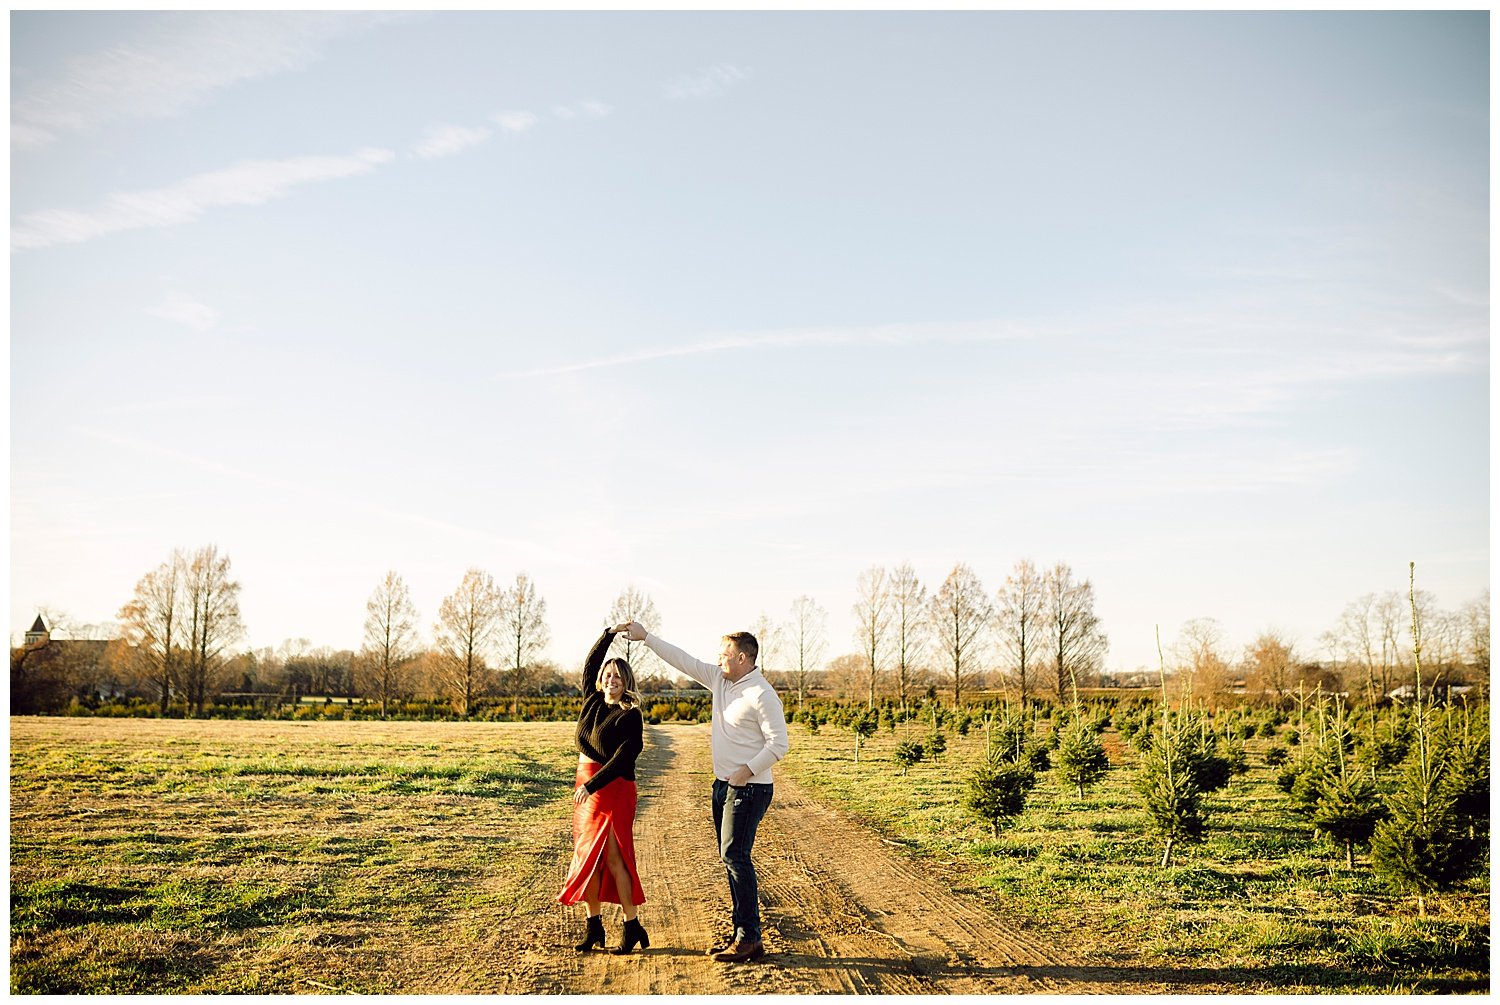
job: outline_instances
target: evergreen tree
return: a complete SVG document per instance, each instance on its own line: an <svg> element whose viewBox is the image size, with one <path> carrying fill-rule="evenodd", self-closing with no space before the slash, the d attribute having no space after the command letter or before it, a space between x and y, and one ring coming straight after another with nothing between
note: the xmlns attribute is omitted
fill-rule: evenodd
<svg viewBox="0 0 1500 1005"><path fill-rule="evenodd" d="M1026 764L1034 773L1047 770L1051 765L1050 758L1046 745L1038 740L1035 734L1034 720L1029 712L1023 711L1013 716L1007 707L1004 715L995 721L989 748L993 756L1004 762Z"/></svg>
<svg viewBox="0 0 1500 1005"><path fill-rule="evenodd" d="M1316 829L1346 850L1348 868L1354 868L1354 848L1369 842L1378 824L1386 816L1386 811L1378 797L1374 784L1360 774L1349 772L1342 778L1330 778L1323 788L1313 810L1312 821Z"/></svg>
<svg viewBox="0 0 1500 1005"><path fill-rule="evenodd" d="M1166 676L1162 659L1162 703L1159 727L1136 733L1142 757L1134 786L1143 799L1151 830L1164 838L1165 844L1161 867L1168 867L1177 844L1200 840L1205 829L1204 782L1226 784L1228 779L1228 763L1220 759L1219 764L1207 763L1213 756L1213 733L1198 717L1182 708L1174 712L1166 707ZM1160 639L1158 631L1158 650L1160 658ZM1152 738L1142 742L1143 734Z"/></svg>
<svg viewBox="0 0 1500 1005"><path fill-rule="evenodd" d="M1473 799L1481 783L1465 775L1474 771L1468 740L1459 741L1450 717L1443 722L1422 695L1421 632L1415 596L1413 562L1410 594L1416 693L1411 719L1412 744L1397 789L1388 797L1389 817L1377 827L1371 841L1371 859L1377 875L1395 892L1416 894L1420 916L1426 916L1426 895L1452 888L1484 866L1487 841L1480 838L1473 814ZM1487 765L1482 786L1488 792Z"/></svg>
<svg viewBox="0 0 1500 1005"><path fill-rule="evenodd" d="M1425 916L1426 895L1450 889L1473 873L1484 862L1484 845L1472 835L1458 806L1458 789L1449 778L1448 766L1424 737L1419 739L1405 765L1397 789L1388 797L1389 817L1376 827L1371 842L1372 863L1378 876L1395 892L1416 894L1420 914Z"/></svg>
<svg viewBox="0 0 1500 1005"><path fill-rule="evenodd" d="M851 711L848 715L845 724L854 736L854 761L858 764L862 743L876 732L878 727L878 714L871 709L866 708Z"/></svg>
<svg viewBox="0 0 1500 1005"><path fill-rule="evenodd" d="M1057 755L1058 766L1063 777L1077 788L1079 797L1083 798L1085 788L1098 782L1110 768L1110 762L1098 734L1080 717L1075 717L1072 723L1061 732Z"/></svg>
<svg viewBox="0 0 1500 1005"><path fill-rule="evenodd" d="M967 779L964 800L964 807L991 826L993 835L997 837L1004 823L1023 812L1027 796L1035 784L1036 776L1027 764L1001 761L997 758L990 758Z"/></svg>
<svg viewBox="0 0 1500 1005"><path fill-rule="evenodd" d="M1179 711L1172 716L1176 721L1173 725L1174 742L1186 768L1193 775L1193 781L1199 792L1205 794L1218 791L1228 785L1232 771L1231 761L1221 752L1218 738L1205 714L1191 711Z"/></svg>
<svg viewBox="0 0 1500 1005"><path fill-rule="evenodd" d="M934 760L938 759L946 752L946 736L940 731L934 728L926 737L926 753Z"/></svg>
<svg viewBox="0 0 1500 1005"><path fill-rule="evenodd" d="M898 744L894 752L894 760L901 765L901 774L905 776L909 767L923 759L925 752L922 744L907 739Z"/></svg>
<svg viewBox="0 0 1500 1005"><path fill-rule="evenodd" d="M1455 810L1469 837L1477 839L1487 838L1489 831L1489 803L1490 753L1487 707L1482 705L1476 710L1448 708L1440 721L1435 742L1446 761L1447 767L1444 784L1454 798Z"/></svg>
<svg viewBox="0 0 1500 1005"><path fill-rule="evenodd" d="M1161 866L1169 867L1174 849L1180 843L1200 840L1205 828L1203 794L1190 767L1186 753L1172 727L1170 715L1165 715L1156 741L1143 753L1135 787L1143 798L1152 830L1166 840Z"/></svg>

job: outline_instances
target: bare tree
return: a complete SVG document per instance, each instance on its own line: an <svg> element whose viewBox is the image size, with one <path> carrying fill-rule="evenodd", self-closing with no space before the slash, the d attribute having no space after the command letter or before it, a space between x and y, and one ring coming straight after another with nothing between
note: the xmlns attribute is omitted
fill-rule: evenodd
<svg viewBox="0 0 1500 1005"><path fill-rule="evenodd" d="M1297 665L1292 643L1280 632L1274 629L1267 629L1245 648L1243 664L1248 686L1258 687L1262 698L1279 704L1287 700L1292 690L1293 678Z"/></svg>
<svg viewBox="0 0 1500 1005"><path fill-rule="evenodd" d="M616 625L634 621L639 622L650 634L660 634L661 619L651 597L632 584L626 587L612 605L609 617L610 625ZM616 635L610 651L625 659L633 669L638 680L648 675L665 673L669 669L644 642L633 642L624 633Z"/></svg>
<svg viewBox="0 0 1500 1005"><path fill-rule="evenodd" d="M1033 678L1032 668L1043 656L1048 625L1046 585L1041 574L1030 559L1019 561L998 592L996 603L996 620L997 634L1010 671L1018 684L1021 701L1025 703Z"/></svg>
<svg viewBox="0 0 1500 1005"><path fill-rule="evenodd" d="M1421 666L1424 673L1424 686L1439 687L1449 683L1460 659L1463 631L1460 618L1438 606L1436 598L1429 590L1413 590L1408 598L1409 604L1414 605L1421 632ZM1416 660L1408 636L1401 649L1403 665L1414 665Z"/></svg>
<svg viewBox="0 0 1500 1005"><path fill-rule="evenodd" d="M763 611L752 624L750 630L757 640L758 646L757 664L764 674L770 675L782 661L785 644L785 628Z"/></svg>
<svg viewBox="0 0 1500 1005"><path fill-rule="evenodd" d="M1388 655L1388 662L1383 660L1380 666L1380 697L1384 698L1390 693L1399 677L1410 624L1408 600L1400 591L1387 591L1379 596L1374 607L1375 624L1382 652Z"/></svg>
<svg viewBox="0 0 1500 1005"><path fill-rule="evenodd" d="M1067 563L1059 563L1044 575L1048 626L1048 639L1058 698L1063 699L1068 688L1098 671L1107 648L1107 639L1100 627L1094 608L1093 586L1089 580L1076 581Z"/></svg>
<svg viewBox="0 0 1500 1005"><path fill-rule="evenodd" d="M535 586L525 572L517 574L514 586L500 593L500 633L504 643L507 682L509 693L519 694L527 690L527 670L550 640L550 633L545 621L546 601L536 595Z"/></svg>
<svg viewBox="0 0 1500 1005"><path fill-rule="evenodd" d="M890 581L891 629L895 655L897 692L903 713L907 708L909 696L916 684L925 650L930 637L930 626L927 609L928 596L909 561L905 561L894 570Z"/></svg>
<svg viewBox="0 0 1500 1005"><path fill-rule="evenodd" d="M810 675L822 660L826 645L826 611L808 596L804 595L793 600L787 632L788 661L791 665L790 673L795 686L799 712L803 702Z"/></svg>
<svg viewBox="0 0 1500 1005"><path fill-rule="evenodd" d="M467 718L476 699L489 691L492 685L491 671L486 661L493 648L500 618L500 592L489 574L475 567L466 572L457 590L442 601L434 631L437 657L436 666L437 682L454 704L460 718Z"/></svg>
<svg viewBox="0 0 1500 1005"><path fill-rule="evenodd" d="M1222 629L1216 619L1204 617L1190 620L1183 627L1174 648L1182 670L1183 686L1195 696L1214 701L1228 689L1230 666L1222 654L1223 642Z"/></svg>
<svg viewBox="0 0 1500 1005"><path fill-rule="evenodd" d="M179 549L166 561L143 577L136 585L134 596L121 609L117 617L121 621L126 639L140 655L136 667L144 684L156 692L161 712L166 713L173 690L179 687L179 668L187 642L183 613L187 559Z"/></svg>
<svg viewBox="0 0 1500 1005"><path fill-rule="evenodd" d="M984 644L982 633L991 616L991 609L980 580L967 564L960 562L952 570L930 602L929 617L937 647L943 658L945 676L952 682L954 706L959 704L964 687L970 683L977 672L976 665L981 661Z"/></svg>
<svg viewBox="0 0 1500 1005"><path fill-rule="evenodd" d="M414 696L419 695L429 700L436 700L445 696L447 692L447 686L444 682L443 661L441 654L434 648L424 648L415 653L411 661L408 673L408 682Z"/></svg>
<svg viewBox="0 0 1500 1005"><path fill-rule="evenodd" d="M1490 591L1486 588L1482 594L1464 605L1459 612L1462 629L1465 661L1480 680L1487 683L1489 677L1490 635Z"/></svg>
<svg viewBox="0 0 1500 1005"><path fill-rule="evenodd" d="M320 646L288 659L282 667L282 677L296 694L323 696L337 695L346 696L352 695L355 689L354 674L355 654L350 650L336 651L327 646Z"/></svg>
<svg viewBox="0 0 1500 1005"><path fill-rule="evenodd" d="M224 650L243 635L238 598L241 585L230 578L230 560L227 555L220 555L215 545L208 545L195 552L189 562L184 583L184 593L189 634L189 651L181 673L188 703L200 714L204 711L209 690L224 662Z"/></svg>
<svg viewBox="0 0 1500 1005"><path fill-rule="evenodd" d="M365 623L364 655L370 684L380 700L381 718L385 719L388 712L388 702L404 689L404 677L415 652L418 613L411 601L409 591L400 574L391 569L367 601L367 617Z"/></svg>
<svg viewBox="0 0 1500 1005"><path fill-rule="evenodd" d="M866 660L860 653L838 655L828 662L826 679L835 696L842 698L854 697L864 687Z"/></svg>
<svg viewBox="0 0 1500 1005"><path fill-rule="evenodd" d="M873 707L880 666L880 657L887 641L891 618L891 599L886 570L876 565L861 573L857 582L857 598L853 610L857 622L855 638L866 661L869 706Z"/></svg>
<svg viewBox="0 0 1500 1005"><path fill-rule="evenodd" d="M1382 701L1390 693L1401 656L1401 640L1405 605L1399 593L1392 591L1379 595L1367 593L1345 607L1337 625L1324 636L1324 641L1345 666L1362 672L1366 700L1373 705Z"/></svg>

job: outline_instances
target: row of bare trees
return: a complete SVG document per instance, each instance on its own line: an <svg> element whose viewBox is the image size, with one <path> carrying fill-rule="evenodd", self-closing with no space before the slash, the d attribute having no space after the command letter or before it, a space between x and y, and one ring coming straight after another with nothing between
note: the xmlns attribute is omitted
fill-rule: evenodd
<svg viewBox="0 0 1500 1005"><path fill-rule="evenodd" d="M223 664L227 648L243 635L239 606L240 583L231 578L229 557L219 553L216 545L207 545L189 554L179 549L137 583L133 598L122 607L118 615L137 675L149 683L164 712L171 696L176 692L200 713L210 697L210 687Z"/></svg>
<svg viewBox="0 0 1500 1005"><path fill-rule="evenodd" d="M1426 688L1489 682L1490 603L1488 590L1453 611L1441 609L1430 592L1415 590L1409 598L1396 591L1366 594L1347 604L1336 625L1317 638L1315 647L1304 650L1286 633L1274 628L1261 631L1235 658L1219 623L1213 618L1197 618L1185 623L1172 649L1173 668L1194 694L1210 699L1234 690L1270 702L1284 702L1297 692L1347 693L1354 700L1377 705L1411 681L1415 657L1409 635L1413 607L1423 630L1423 684Z"/></svg>
<svg viewBox="0 0 1500 1005"><path fill-rule="evenodd" d="M546 601L538 595L533 581L522 571L510 585L500 587L485 570L470 568L454 591L442 600L432 631L433 644L430 662L440 691L452 700L460 717L467 717L476 700L495 691L499 674L514 689L534 666L551 637L545 618ZM384 716L391 700L407 692L409 672L420 654L417 626L419 617L403 579L396 571L389 571L367 601L363 653L374 698L379 698Z"/></svg>
<svg viewBox="0 0 1500 1005"><path fill-rule="evenodd" d="M1319 638L1330 661L1341 669L1351 692L1374 696L1389 694L1398 679L1406 680L1406 670L1414 661L1409 633L1402 629L1411 625L1412 607L1422 627L1422 661L1438 682L1465 670L1487 682L1490 656L1490 599L1488 590L1451 612L1441 609L1430 591L1414 590L1407 597L1395 591L1365 594L1345 607L1336 626Z"/></svg>
<svg viewBox="0 0 1500 1005"><path fill-rule="evenodd" d="M429 688L451 700L460 716L466 717L477 699L498 692L515 695L537 691L560 681L557 668L539 657L551 639L546 620L546 603L527 574L519 573L512 584L501 587L483 570L470 568L456 590L442 601L432 631L432 648L423 651L418 642L418 616L404 582L397 572L390 571L368 599L362 656L367 675L366 695L380 700L384 716L391 699L409 692L416 680L424 678ZM621 637L616 639L616 654L630 662L644 690L668 689L672 682L661 675L666 668L648 647ZM660 631L661 619L651 598L633 585L624 589L614 602L608 616L610 623L638 621L651 631Z"/></svg>
<svg viewBox="0 0 1500 1005"><path fill-rule="evenodd" d="M835 658L827 665L838 687L853 691L851 677L858 676L861 694L872 707L878 695L891 694L905 707L933 680L941 681L956 703L997 670L999 684L1023 699L1048 691L1060 696L1100 670L1108 644L1094 612L1094 589L1088 580L1079 581L1065 562L1040 570L1031 560L1022 560L993 596L968 564L960 562L931 594L908 561L891 568L873 566L858 575L854 608L856 653ZM805 595L794 602L788 619L780 623L763 614L751 629L761 641L762 665L796 694L799 706L826 649L826 611Z"/></svg>
<svg viewBox="0 0 1500 1005"><path fill-rule="evenodd" d="M930 644L934 652L932 664L951 692L955 705L988 667L998 669L1001 686L1023 701L1047 689L1059 698L1101 668L1108 644L1095 612L1092 582L1077 579L1070 566L1061 562L1042 570L1030 559L1019 560L996 592L991 596L972 567L958 562L930 599L907 562L888 574L876 567L860 577L867 584L854 608L862 626L861 638L871 684L867 698L873 706L877 677L892 665L897 675L897 693L904 706L909 693L908 678ZM878 611L887 611L886 632L879 632ZM881 660L882 642L889 659Z"/></svg>
<svg viewBox="0 0 1500 1005"><path fill-rule="evenodd" d="M121 640L106 651L68 653L15 650L12 655L13 709L18 690L104 692L105 677L116 676L164 708L173 697L200 712L221 685L235 679L242 690L361 694L382 704L419 694L451 700L459 714L467 716L478 698L495 694L524 695L573 684L540 656L550 640L545 601L524 571L502 586L484 570L472 569L440 604L428 644L419 637L419 617L401 575L389 571L367 600L364 641L360 653L313 650L305 642L284 652L230 652L244 634L230 559L211 545L189 552L179 549L141 579L119 614ZM888 694L907 706L918 693L940 686L957 702L979 687L998 687L1021 699L1048 694L1059 697L1098 678L1108 643L1094 610L1094 588L1062 562L1045 569L1021 559L992 594L967 563L958 563L931 593L908 563L862 571L855 585L855 652L828 660L827 611L810 596L797 596L784 620L763 615L750 627L762 644L761 666L801 704L814 684L873 703ZM1380 702L1406 677L1413 658L1404 630L1406 598L1392 591L1362 596L1345 607L1337 624L1305 652L1282 632L1267 629L1234 655L1217 621L1203 617L1185 623L1170 651L1172 670L1201 697L1235 692L1280 701L1298 690L1346 691L1359 700ZM1428 685L1489 679L1489 593L1451 611L1441 610L1431 594L1417 590L1414 601L1426 630ZM630 585L619 595L607 616L612 624L635 619L658 633L662 621L650 596ZM648 687L671 688L671 676L647 647L622 639L615 646Z"/></svg>

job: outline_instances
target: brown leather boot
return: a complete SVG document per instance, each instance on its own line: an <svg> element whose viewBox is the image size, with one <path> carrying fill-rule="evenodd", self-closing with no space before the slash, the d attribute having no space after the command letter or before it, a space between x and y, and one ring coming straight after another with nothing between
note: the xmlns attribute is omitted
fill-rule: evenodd
<svg viewBox="0 0 1500 1005"><path fill-rule="evenodd" d="M736 963L756 960L762 958L765 954L763 941L758 940L738 940L724 951L713 956L714 961Z"/></svg>

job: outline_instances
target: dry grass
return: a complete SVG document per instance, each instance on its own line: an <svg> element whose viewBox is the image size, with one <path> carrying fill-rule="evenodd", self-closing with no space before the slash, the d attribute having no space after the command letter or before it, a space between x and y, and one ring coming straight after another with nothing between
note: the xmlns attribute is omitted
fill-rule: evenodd
<svg viewBox="0 0 1500 1005"><path fill-rule="evenodd" d="M574 754L571 723L497 724L338 722L286 723L12 718L11 723L11 991L32 993L400 991L411 984L421 960L454 951L529 898L555 871L558 842L566 839Z"/></svg>

